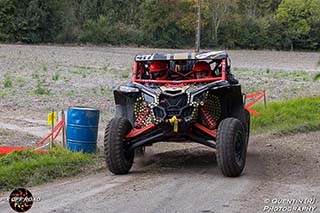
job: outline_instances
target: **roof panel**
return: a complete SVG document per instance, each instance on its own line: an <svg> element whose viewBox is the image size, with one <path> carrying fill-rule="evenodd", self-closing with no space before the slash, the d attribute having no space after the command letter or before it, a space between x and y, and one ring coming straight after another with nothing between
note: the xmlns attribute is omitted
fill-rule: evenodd
<svg viewBox="0 0 320 213"><path fill-rule="evenodd" d="M228 57L228 54L224 51L212 51L208 52L196 52L178 53L160 54L156 53L147 55L136 55L135 57L135 61L144 61L163 60L205 60L220 59Z"/></svg>

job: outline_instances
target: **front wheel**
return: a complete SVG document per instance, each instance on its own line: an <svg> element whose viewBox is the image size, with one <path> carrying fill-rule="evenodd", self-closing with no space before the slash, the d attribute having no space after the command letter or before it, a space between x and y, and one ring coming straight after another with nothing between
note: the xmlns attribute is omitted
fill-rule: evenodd
<svg viewBox="0 0 320 213"><path fill-rule="evenodd" d="M216 145L216 150L217 162L223 174L228 177L235 177L239 176L242 172L245 166L247 147L247 133L244 126L243 126L241 121L235 118L226 118L220 122L217 132Z"/></svg>
<svg viewBox="0 0 320 213"><path fill-rule="evenodd" d="M130 123L126 118L120 117L116 117L111 120L107 126L105 131L104 144L104 148L105 158L107 166L112 173L117 174L127 174L131 168L133 164L134 155L134 151L128 151L128 145L126 142L125 136L131 131L132 127Z"/></svg>

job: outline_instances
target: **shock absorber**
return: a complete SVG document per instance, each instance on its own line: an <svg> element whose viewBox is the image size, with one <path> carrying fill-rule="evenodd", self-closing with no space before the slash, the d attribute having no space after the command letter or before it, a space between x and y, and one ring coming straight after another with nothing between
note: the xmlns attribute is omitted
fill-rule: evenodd
<svg viewBox="0 0 320 213"><path fill-rule="evenodd" d="M137 129L141 128L146 125L146 121L149 114L149 110L148 106L145 105L142 112L139 115L135 121L135 123L134 123L136 128L139 128Z"/></svg>
<svg viewBox="0 0 320 213"><path fill-rule="evenodd" d="M216 121L214 119L210 114L207 109L206 109L202 107L201 110L201 118L202 120L209 129L216 129L217 125Z"/></svg>

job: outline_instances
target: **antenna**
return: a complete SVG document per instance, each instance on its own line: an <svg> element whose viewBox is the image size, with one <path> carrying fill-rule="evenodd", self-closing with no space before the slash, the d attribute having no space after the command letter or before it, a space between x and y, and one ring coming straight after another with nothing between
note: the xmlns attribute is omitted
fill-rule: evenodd
<svg viewBox="0 0 320 213"><path fill-rule="evenodd" d="M200 49L200 41L201 25L201 8L202 0L198 0L198 17L197 22L196 37L195 45L196 47L196 51L197 53Z"/></svg>

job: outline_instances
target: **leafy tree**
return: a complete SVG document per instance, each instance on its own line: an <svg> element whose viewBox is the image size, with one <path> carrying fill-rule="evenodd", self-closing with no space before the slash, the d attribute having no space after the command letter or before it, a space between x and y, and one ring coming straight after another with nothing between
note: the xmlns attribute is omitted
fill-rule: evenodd
<svg viewBox="0 0 320 213"><path fill-rule="evenodd" d="M27 43L54 42L68 43L77 42L102 43L118 45L138 45L164 47L193 47L194 43L197 14L197 1L193 0L134 0L130 1L118 0L0 0L0 42L14 42L18 41ZM320 0L203 0L202 6L201 37L202 47L243 48L301 49L320 50Z"/></svg>
<svg viewBox="0 0 320 213"><path fill-rule="evenodd" d="M282 0L272 0L271 7L271 11L274 12L276 11L278 7Z"/></svg>
<svg viewBox="0 0 320 213"><path fill-rule="evenodd" d="M15 6L11 0L0 0L0 41L12 41L13 34L14 34L15 25L13 24L14 16L14 11L16 10Z"/></svg>
<svg viewBox="0 0 320 213"><path fill-rule="evenodd" d="M1 0L0 5L4 5L1 8L1 20L2 26L0 32L5 32L9 38L8 40L12 41L35 42L46 42L53 41L55 37L61 29L63 24L62 16L63 18L64 5L62 1L50 0Z"/></svg>
<svg viewBox="0 0 320 213"><path fill-rule="evenodd" d="M140 11L139 12L139 7L142 3L144 1L140 0L132 0L128 1L120 0L108 0L106 4L105 2L104 8L105 8L107 13L110 13L110 16L112 16L110 20L113 22L117 22L124 23L130 25L134 25L137 21L137 15Z"/></svg>
<svg viewBox="0 0 320 213"><path fill-rule="evenodd" d="M208 0L203 4L207 6L209 11L208 15L209 15L210 28L212 31L211 30L212 40L213 40L215 45L218 45L219 41L218 34L220 26L229 18L231 13L234 12L235 7L237 3L237 0L227 0L223 1L219 0Z"/></svg>
<svg viewBox="0 0 320 213"><path fill-rule="evenodd" d="M292 51L295 45L293 44L300 42L301 38L304 38L311 30L312 24L318 21L320 16L320 0L283 0L279 6L276 12L276 18L282 25L287 31L287 36L290 40L291 46Z"/></svg>
<svg viewBox="0 0 320 213"><path fill-rule="evenodd" d="M140 20L145 39L148 43L155 46L164 47L171 47L175 48L177 47L181 47L186 44L185 41L188 41L188 34L189 30L186 31L183 27L183 25L181 29L177 23L182 20L181 14L184 13L179 13L180 9L180 2L171 0L150 0L145 2L141 5L142 15Z"/></svg>
<svg viewBox="0 0 320 213"><path fill-rule="evenodd" d="M273 1L274 0L241 0L238 2L239 12L240 10L242 14L249 18L261 17L271 12Z"/></svg>

